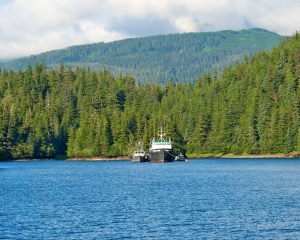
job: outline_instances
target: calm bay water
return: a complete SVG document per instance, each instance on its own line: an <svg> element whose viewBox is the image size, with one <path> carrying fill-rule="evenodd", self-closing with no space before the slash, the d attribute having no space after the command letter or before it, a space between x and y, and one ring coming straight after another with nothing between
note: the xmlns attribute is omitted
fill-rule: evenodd
<svg viewBox="0 0 300 240"><path fill-rule="evenodd" d="M199 238L220 239L268 238L273 239L300 239L300 160L294 159L206 159L204 160L192 160L188 163L183 162L163 163L132 163L128 161L90 162L42 161L32 162L0 162L0 239L118 239L122 238L145 239L195 239Z"/></svg>

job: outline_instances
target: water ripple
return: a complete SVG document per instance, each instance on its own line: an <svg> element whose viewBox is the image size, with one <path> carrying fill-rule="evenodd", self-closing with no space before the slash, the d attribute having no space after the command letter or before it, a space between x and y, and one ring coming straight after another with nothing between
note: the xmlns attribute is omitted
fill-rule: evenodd
<svg viewBox="0 0 300 240"><path fill-rule="evenodd" d="M0 163L1 172L0 176L1 190L0 225L1 239L121 239L125 238L136 239L197 239L201 238L216 239L242 239L246 238L283 239L300 239L299 206L300 180L298 176L300 168L300 161L294 159L258 160L210 159L208 160L192 160L188 163L180 162L165 164L136 164L129 162L66 162L62 161L12 162Z"/></svg>

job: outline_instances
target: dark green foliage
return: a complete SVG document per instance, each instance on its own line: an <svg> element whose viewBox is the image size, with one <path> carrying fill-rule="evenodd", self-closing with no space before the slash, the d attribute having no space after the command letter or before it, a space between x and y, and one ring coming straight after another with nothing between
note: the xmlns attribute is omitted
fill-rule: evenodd
<svg viewBox="0 0 300 240"><path fill-rule="evenodd" d="M180 151L189 155L196 155L210 153L224 154L229 153L288 153L300 150L300 88L299 84L300 72L300 40L298 32L293 37L284 41L269 53L264 51L256 54L250 59L245 58L234 66L226 67L219 78L214 74L205 74L196 80L194 84L169 81L163 86L155 83L139 84L129 75L115 77L106 69L98 73L82 68L71 69L62 64L58 69L47 71L46 65L37 63L34 67L29 66L24 72L0 71L0 159L15 158L44 158L56 155L81 156L111 156L131 154L137 142L141 141L147 150L151 140L162 125L166 133L166 137L172 139L176 155Z"/></svg>
<svg viewBox="0 0 300 240"><path fill-rule="evenodd" d="M223 68L244 59L263 49L270 50L281 41L284 37L274 33L261 29L250 29L250 30L195 33L174 34L121 40L109 43L100 43L69 47L65 49L52 51L16 60L3 67L16 70L25 69L30 65L34 66L36 62L45 62L49 68L60 68L59 64L63 62L74 69L78 66L94 70L101 71L106 67L114 76L118 76L121 71L135 77L136 81L144 84L148 82L154 82L164 85L171 79L177 82L194 82L196 78L208 72L218 71L221 72ZM280 72L277 79L280 81ZM279 69L283 62L278 65Z"/></svg>

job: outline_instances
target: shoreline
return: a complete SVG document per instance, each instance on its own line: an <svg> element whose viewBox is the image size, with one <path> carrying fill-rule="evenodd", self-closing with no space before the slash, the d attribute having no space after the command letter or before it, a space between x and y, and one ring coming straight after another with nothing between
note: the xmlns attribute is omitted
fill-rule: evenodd
<svg viewBox="0 0 300 240"><path fill-rule="evenodd" d="M191 155L187 157L190 159L210 159L208 158L214 159L218 158L229 159L247 159L245 158L254 159L279 158L300 158L300 153L296 152L295 153L291 153L285 154L281 153L273 154L209 154ZM62 159L54 158L50 159L50 158L41 159L37 158L31 159L14 159L0 160L0 162L23 162L44 161L52 161L63 160L72 162L73 161L130 161L130 156L102 157L97 156L93 157L80 157L60 158Z"/></svg>
<svg viewBox="0 0 300 240"><path fill-rule="evenodd" d="M206 158L235 158L239 159L246 158L258 159L269 158L299 158L300 156L300 154L296 152L294 153L290 153L286 154L282 153L270 154L204 154L200 155L190 156L190 158L201 158L199 159Z"/></svg>
<svg viewBox="0 0 300 240"><path fill-rule="evenodd" d="M292 153L290 154L261 154L245 155L233 155L235 156L225 155L221 157L223 158L254 158L260 159L258 158L299 158L299 154Z"/></svg>
<svg viewBox="0 0 300 240"><path fill-rule="evenodd" d="M67 158L64 160L69 161L130 161L130 157L128 156L119 156L115 157L75 157Z"/></svg>

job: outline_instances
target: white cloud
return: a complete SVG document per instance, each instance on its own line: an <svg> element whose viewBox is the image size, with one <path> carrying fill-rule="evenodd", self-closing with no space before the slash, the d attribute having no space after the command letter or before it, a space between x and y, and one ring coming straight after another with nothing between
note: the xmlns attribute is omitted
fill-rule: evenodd
<svg viewBox="0 0 300 240"><path fill-rule="evenodd" d="M285 35L292 35L300 27L300 2L296 0L288 0L284 1L278 0L224 0L220 1L214 0L209 1L197 0L161 0L157 1L129 0L87 0L83 1L69 0L51 0L47 1L33 0L0 0L0 59L24 56L73 45L104 41L105 42L131 37L136 37L179 32L204 31L214 31L228 29L237 30L254 27L259 27Z"/></svg>
<svg viewBox="0 0 300 240"><path fill-rule="evenodd" d="M213 25L212 25L208 23L200 23L200 22L189 17L183 17L181 18L175 19L174 23L175 23L176 28L181 32L195 32L204 31L213 30Z"/></svg>

